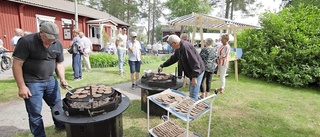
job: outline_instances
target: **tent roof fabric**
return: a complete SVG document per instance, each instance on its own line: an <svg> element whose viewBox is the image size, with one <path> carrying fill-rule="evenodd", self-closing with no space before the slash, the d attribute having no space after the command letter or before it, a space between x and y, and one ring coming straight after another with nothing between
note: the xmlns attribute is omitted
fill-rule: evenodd
<svg viewBox="0 0 320 137"><path fill-rule="evenodd" d="M219 30L224 29L243 29L262 28L259 26L255 26L253 25L236 22L228 19L217 17L212 16L204 14L194 13L186 15L179 17L178 17L170 21L169 22L170 25L177 26L182 26L201 27L202 25L202 28Z"/></svg>

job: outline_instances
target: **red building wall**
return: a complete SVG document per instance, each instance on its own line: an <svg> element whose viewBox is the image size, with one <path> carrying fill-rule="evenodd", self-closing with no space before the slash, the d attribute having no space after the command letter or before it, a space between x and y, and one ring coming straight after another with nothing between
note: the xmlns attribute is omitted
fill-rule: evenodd
<svg viewBox="0 0 320 137"><path fill-rule="evenodd" d="M8 49L9 50L13 50L13 48L10 44L10 40L14 35L14 29L20 27L19 20L19 12L16 4L11 4L8 2L4 1L0 1L0 39L2 39L4 43L4 47Z"/></svg>
<svg viewBox="0 0 320 137"><path fill-rule="evenodd" d="M4 43L4 47L10 50L11 51L13 51L13 48L10 43L10 39L14 36L14 29L16 28L20 28L24 30L25 31L29 31L34 33L37 32L37 24L36 15L43 15L48 16L55 17L55 22L58 26L60 30L59 40L60 40L64 47L65 48L69 47L70 43L73 40L67 40L63 39L63 34L62 23L61 18L74 20L74 15L50 10L27 5L24 5L7 1L0 1L0 37L3 41ZM79 26L78 26L86 35L87 33L87 29L85 23L89 18L87 18L79 16L78 18Z"/></svg>

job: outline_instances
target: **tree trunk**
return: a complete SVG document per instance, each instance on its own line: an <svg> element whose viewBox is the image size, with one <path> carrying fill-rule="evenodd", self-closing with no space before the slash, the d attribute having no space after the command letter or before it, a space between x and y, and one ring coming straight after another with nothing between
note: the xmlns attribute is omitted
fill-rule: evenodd
<svg viewBox="0 0 320 137"><path fill-rule="evenodd" d="M155 1L157 0L153 0L153 14L152 19L153 17L152 26L152 36L151 43L153 46L154 42L154 37L155 29L154 31L155 27Z"/></svg>
<svg viewBox="0 0 320 137"><path fill-rule="evenodd" d="M130 4L130 0L128 0L127 5L127 23L131 24L129 23L130 21L130 9L129 11L130 7L129 9Z"/></svg>
<svg viewBox="0 0 320 137"><path fill-rule="evenodd" d="M150 18L151 12L150 1L152 0L148 0L148 25L147 38L147 44L150 44Z"/></svg>
<svg viewBox="0 0 320 137"><path fill-rule="evenodd" d="M230 20L233 20L233 15L234 9L233 11L234 7L234 1L236 0L232 0L231 5L230 16Z"/></svg>
<svg viewBox="0 0 320 137"><path fill-rule="evenodd" d="M226 0L226 7L225 14L225 18L228 19L229 17L230 6L231 0Z"/></svg>

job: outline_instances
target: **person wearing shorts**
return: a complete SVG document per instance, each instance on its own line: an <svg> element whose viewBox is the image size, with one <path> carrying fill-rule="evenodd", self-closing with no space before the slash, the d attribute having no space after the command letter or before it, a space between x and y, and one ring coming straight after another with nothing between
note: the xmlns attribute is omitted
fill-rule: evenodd
<svg viewBox="0 0 320 137"><path fill-rule="evenodd" d="M140 69L141 63L141 47L140 42L136 40L137 34L136 32L131 32L130 35L130 39L127 43L127 47L129 52L128 51L129 59L129 63L131 75L131 79L132 83L131 89L134 90L137 85L136 82L139 78Z"/></svg>

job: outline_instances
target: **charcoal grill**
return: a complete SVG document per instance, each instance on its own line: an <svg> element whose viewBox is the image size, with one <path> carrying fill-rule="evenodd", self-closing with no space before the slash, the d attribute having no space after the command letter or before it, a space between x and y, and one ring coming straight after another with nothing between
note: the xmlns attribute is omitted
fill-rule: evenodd
<svg viewBox="0 0 320 137"><path fill-rule="evenodd" d="M74 89L68 92L63 100L63 107L65 111L66 115L71 116L75 115L90 116L94 116L103 113L115 110L118 106L118 105L121 101L121 93L120 93L116 91L111 87L103 85L92 85L90 86L82 87Z"/></svg>
<svg viewBox="0 0 320 137"><path fill-rule="evenodd" d="M128 108L130 101L128 97L114 89L110 87L103 85L90 85L92 86L81 87L73 89L68 92L63 100L52 108L52 113L54 118L65 123L67 135L69 137L123 137L122 116L122 112ZM74 97L78 95L86 95L88 96Z"/></svg>
<svg viewBox="0 0 320 137"><path fill-rule="evenodd" d="M154 94L160 93L165 90L169 88L172 89L177 89L183 86L183 82L181 79L177 79L176 73L175 75L174 75L162 73L148 73L147 75L145 74L137 81L137 85L141 88L141 110L147 113L147 97ZM150 111L150 115L159 116L166 115L167 113L167 111L152 102L150 102L149 107ZM157 79L154 78L157 77ZM158 78L161 77L163 78Z"/></svg>

